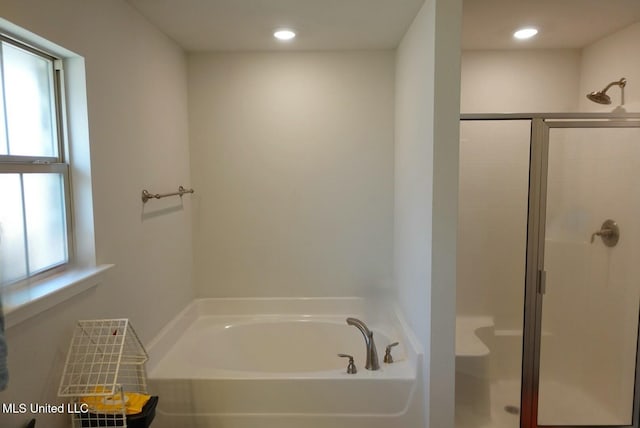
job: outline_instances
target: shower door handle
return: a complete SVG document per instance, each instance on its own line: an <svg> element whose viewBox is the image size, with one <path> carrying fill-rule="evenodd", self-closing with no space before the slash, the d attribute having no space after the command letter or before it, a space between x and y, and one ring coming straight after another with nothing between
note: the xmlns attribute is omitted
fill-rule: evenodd
<svg viewBox="0 0 640 428"><path fill-rule="evenodd" d="M543 296L546 292L546 271L544 270L540 270L538 271L537 282L537 292Z"/></svg>

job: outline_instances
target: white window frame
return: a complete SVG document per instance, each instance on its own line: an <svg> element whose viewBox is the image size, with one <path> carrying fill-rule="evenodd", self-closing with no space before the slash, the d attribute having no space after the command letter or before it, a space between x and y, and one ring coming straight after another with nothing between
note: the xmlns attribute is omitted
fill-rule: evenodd
<svg viewBox="0 0 640 428"><path fill-rule="evenodd" d="M68 262L41 276L37 276L16 286L2 290L5 320L5 327L9 328L71 298L76 295L99 284L102 280L102 274L113 266L109 264L98 265L96 261L88 117L84 58L29 31L0 18L0 34L9 39L14 40L57 59L59 108L58 117L60 144L59 151L60 163L45 165L33 165L28 168L43 168L39 171L52 171L65 173L65 181L68 246ZM25 165L14 166L19 169Z"/></svg>
<svg viewBox="0 0 640 428"><path fill-rule="evenodd" d="M0 285L5 290L18 289L43 279L56 273L66 270L72 261L73 253L72 212L70 203L71 197L69 181L69 165L65 141L65 132L66 128L62 113L65 109L62 84L63 64L61 60L47 52L35 48L21 41L10 37L0 32L0 42L4 42L45 59L50 62L53 79L53 103L52 107L55 118L55 141L57 148L57 156L34 156L0 155L0 173L53 173L60 174L63 178L66 242L66 259L62 262L38 272L32 273L27 259L27 277L13 282ZM0 66L3 66L1 58Z"/></svg>

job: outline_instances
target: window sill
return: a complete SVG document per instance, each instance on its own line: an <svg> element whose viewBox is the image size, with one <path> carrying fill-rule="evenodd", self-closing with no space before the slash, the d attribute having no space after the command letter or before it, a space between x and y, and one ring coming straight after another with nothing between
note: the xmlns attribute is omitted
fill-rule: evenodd
<svg viewBox="0 0 640 428"><path fill-rule="evenodd" d="M2 297L4 307L5 323L5 328L9 328L22 322L69 299L74 296L99 284L103 273L115 265L108 264L89 268L82 268L70 270L14 291L5 292Z"/></svg>

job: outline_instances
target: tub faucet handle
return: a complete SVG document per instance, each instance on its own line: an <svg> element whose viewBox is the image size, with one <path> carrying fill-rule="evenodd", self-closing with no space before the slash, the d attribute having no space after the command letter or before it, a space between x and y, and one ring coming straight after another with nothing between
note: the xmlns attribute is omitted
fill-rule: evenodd
<svg viewBox="0 0 640 428"><path fill-rule="evenodd" d="M347 369L347 373L350 374L355 374L357 373L357 369L354 363L354 359L353 356L346 354L338 354L339 357L347 358L349 359Z"/></svg>
<svg viewBox="0 0 640 428"><path fill-rule="evenodd" d="M383 358L384 363L393 363L393 358L391 354L391 348L398 345L400 343L398 342L394 342L386 346L386 349L384 359Z"/></svg>

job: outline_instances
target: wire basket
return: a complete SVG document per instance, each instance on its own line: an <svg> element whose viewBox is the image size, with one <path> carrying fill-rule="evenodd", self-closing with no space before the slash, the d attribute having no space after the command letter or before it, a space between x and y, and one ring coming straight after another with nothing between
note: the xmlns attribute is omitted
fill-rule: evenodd
<svg viewBox="0 0 640 428"><path fill-rule="evenodd" d="M147 393L145 363L148 359L148 355L133 328L127 319L106 319L102 320L86 320L78 321L71 341L58 392L60 397L69 397L73 427L101 427L110 426L127 427L132 414L138 415L144 412L144 404L138 405Z"/></svg>

